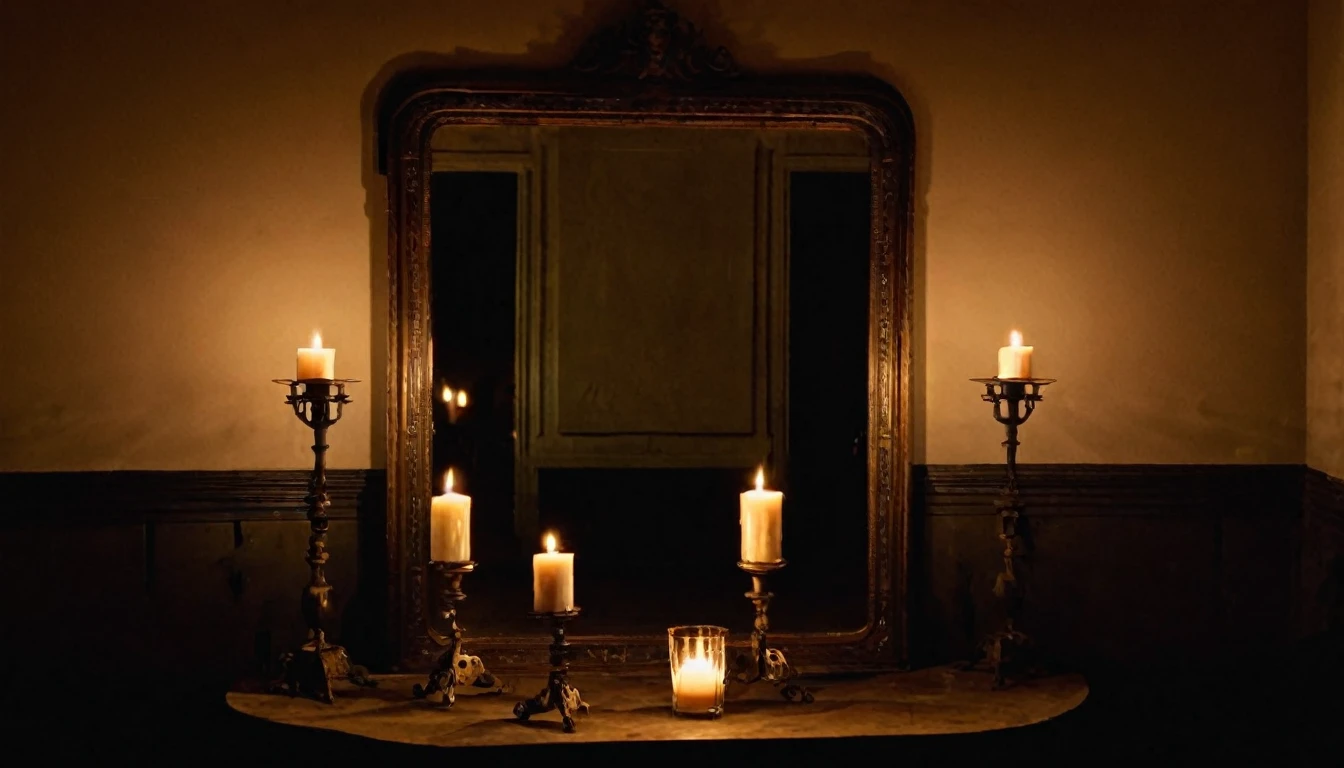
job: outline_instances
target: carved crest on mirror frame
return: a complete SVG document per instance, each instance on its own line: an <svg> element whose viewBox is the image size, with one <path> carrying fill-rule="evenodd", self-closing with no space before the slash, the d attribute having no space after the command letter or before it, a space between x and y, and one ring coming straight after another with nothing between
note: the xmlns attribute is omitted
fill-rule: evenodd
<svg viewBox="0 0 1344 768"><path fill-rule="evenodd" d="M580 73L626 79L660 82L699 82L736 77L739 73L736 63L726 47L706 44L702 31L658 0L644 0L640 7L616 25L599 30L586 41L573 61L572 68Z"/></svg>

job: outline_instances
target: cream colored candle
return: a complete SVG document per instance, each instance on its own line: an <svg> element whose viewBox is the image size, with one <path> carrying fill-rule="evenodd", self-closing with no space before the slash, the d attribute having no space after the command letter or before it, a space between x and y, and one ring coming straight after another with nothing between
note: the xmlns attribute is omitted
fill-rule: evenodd
<svg viewBox="0 0 1344 768"><path fill-rule="evenodd" d="M431 560L439 562L467 562L471 560L470 539L470 520L471 500L469 496L453 492L453 474L451 468L446 475L444 494L432 498L430 520Z"/></svg>
<svg viewBox="0 0 1344 768"><path fill-rule="evenodd" d="M546 552L535 554L533 558L534 582L534 613L554 613L570 611L575 607L574 598L574 553L566 553L558 552L556 539L553 534L548 533L545 538Z"/></svg>
<svg viewBox="0 0 1344 768"><path fill-rule="evenodd" d="M998 378L1005 379L1031 378L1031 358L1034 347L1022 345L1022 335L1015 330L1010 333L1010 345L999 349L998 358Z"/></svg>
<svg viewBox="0 0 1344 768"><path fill-rule="evenodd" d="M742 493L740 499L741 560L747 562L777 562L782 560L782 492L764 490L763 468L758 470L755 489Z"/></svg>
<svg viewBox="0 0 1344 768"><path fill-rule="evenodd" d="M719 693L724 683L723 674L717 670L711 660L703 656L696 656L683 659L674 678L675 707L678 711L706 712L719 707Z"/></svg>
<svg viewBox="0 0 1344 768"><path fill-rule="evenodd" d="M455 391L451 388L445 385L442 390L442 398L445 403L449 422L455 424L465 411L468 403L468 396L465 389Z"/></svg>
<svg viewBox="0 0 1344 768"><path fill-rule="evenodd" d="M315 331L312 338L312 346L308 348L298 348L297 353L296 380L324 379L334 379L334 363L335 349L322 348L322 341L319 333Z"/></svg>

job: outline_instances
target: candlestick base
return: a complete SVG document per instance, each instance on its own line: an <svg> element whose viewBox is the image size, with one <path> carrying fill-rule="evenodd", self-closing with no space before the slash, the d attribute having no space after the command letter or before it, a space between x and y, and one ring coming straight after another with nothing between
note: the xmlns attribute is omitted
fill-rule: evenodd
<svg viewBox="0 0 1344 768"><path fill-rule="evenodd" d="M963 669L970 670L986 660L993 674L993 689L1004 688L1008 678L1027 672L1030 661L1031 639L1015 628L1015 618L1021 615L1024 595L1024 586L1017 567L1024 554L1019 548L1019 526L1025 525L1024 508L1020 501L1017 472L1018 430L1030 417L1043 398L1041 388L1057 380L1040 378L994 378L971 379L986 388L980 399L993 405L994 419L1005 427L1004 447L1007 484L996 504L1000 519L999 539L1003 545L1002 568L995 581L994 595L1004 601L1006 617L1004 628L987 636Z"/></svg>
<svg viewBox="0 0 1344 768"><path fill-rule="evenodd" d="M530 613L535 618L549 619L552 623L553 640L549 648L552 668L545 688L532 698L516 704L512 712L518 720L526 721L534 714L557 710L561 716L563 729L567 733L574 733L576 724L573 715L579 712L586 714L590 706L582 700L578 689L568 682L568 659L570 655L570 647L565 636L565 623L579 615L580 609L576 607L569 611L553 613Z"/></svg>
<svg viewBox="0 0 1344 768"><path fill-rule="evenodd" d="M313 430L314 464L305 498L310 532L305 560L310 569L310 579L301 596L300 608L308 628L308 641L295 652L285 654L280 658L283 671L280 681L272 686L273 692L311 696L326 703L333 703L330 680L344 678L356 684L371 687L376 686L365 668L351 664L345 648L326 641L325 628L330 626L332 606L332 588L324 573L330 557L326 547L329 522L327 511L331 504L326 488L326 431L341 419L344 406L352 401L345 391L345 385L358 381L351 379L274 379L290 391L285 401L304 425Z"/></svg>
<svg viewBox="0 0 1344 768"><path fill-rule="evenodd" d="M753 589L744 595L755 605L755 618L749 653L739 654L735 661L734 669L727 681L748 684L762 681L770 683L778 688L782 697L788 701L802 703L813 703L814 695L806 687L790 682L797 674L781 650L768 647L768 605L774 595L766 589L765 581L768 574L783 568L788 562L781 560L776 562L764 563L739 561L738 567L753 577Z"/></svg>
<svg viewBox="0 0 1344 768"><path fill-rule="evenodd" d="M990 634L977 649L975 654L963 667L968 671L975 668L982 662L986 662L993 675L992 687L996 690L1006 687L1008 680L1026 676L1030 671L1032 641L1026 634L1014 629L1012 620L1007 620L1004 629Z"/></svg>
<svg viewBox="0 0 1344 768"><path fill-rule="evenodd" d="M441 617L450 624L451 634L447 639L449 647L438 659L436 668L430 672L426 685L416 684L411 691L416 699L426 699L450 709L455 704L457 687L495 688L497 693L503 691L479 657L466 654L462 651L464 629L457 624L457 604L467 598L461 587L463 575L474 571L475 561L459 562L434 562L430 565L440 574L441 591L440 595Z"/></svg>
<svg viewBox="0 0 1344 768"><path fill-rule="evenodd" d="M318 631L315 636L293 653L282 654L280 662L282 669L281 678L271 686L271 692L310 697L329 704L334 700L331 685L333 679L343 679L363 687L377 687L377 681L371 678L367 669L351 662L346 649L342 646L326 642L324 632Z"/></svg>

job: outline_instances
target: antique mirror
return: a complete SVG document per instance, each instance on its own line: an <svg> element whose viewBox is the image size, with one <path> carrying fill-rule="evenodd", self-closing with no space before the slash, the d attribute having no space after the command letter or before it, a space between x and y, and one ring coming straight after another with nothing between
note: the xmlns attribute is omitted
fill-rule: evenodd
<svg viewBox="0 0 1344 768"><path fill-rule="evenodd" d="M772 643L787 649L793 664L811 668L900 665L906 655L910 192L913 138L908 109L892 88L870 79L753 76L739 71L727 50L708 45L696 28L660 4L650 3L593 37L564 72L414 73L383 92L379 136L390 200L387 537L392 645L404 668L428 666L447 642L436 612L437 576L430 568L430 504L452 469L455 490L471 496L471 574L464 583L468 649L494 665L542 663L549 637L528 615L532 607L532 556L550 531L575 558L575 597L584 614L569 628L583 661L626 664L666 658L668 626L690 623L727 625L744 644L752 627L751 579L739 569L739 498L761 466L768 486L784 492L783 568L770 581Z"/></svg>

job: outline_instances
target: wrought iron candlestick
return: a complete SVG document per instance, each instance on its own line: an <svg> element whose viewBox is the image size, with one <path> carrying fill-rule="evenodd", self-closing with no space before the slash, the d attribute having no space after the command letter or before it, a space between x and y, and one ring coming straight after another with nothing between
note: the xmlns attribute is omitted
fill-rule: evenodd
<svg viewBox="0 0 1344 768"><path fill-rule="evenodd" d="M275 688L292 696L302 694L312 696L329 704L333 700L331 679L345 678L357 684L368 686L376 685L364 668L352 664L345 649L328 641L326 635L333 612L332 589L326 578L325 569L329 556L326 547L329 524L327 511L331 504L326 488L326 431L341 418L344 405L351 402L344 385L357 381L352 379L318 379L300 380L278 379L273 381L290 388L286 400L300 420L314 432L314 465L305 499L310 533L305 559L310 568L310 579L301 596L302 613L308 626L307 641L295 652L282 655L283 676Z"/></svg>
<svg viewBox="0 0 1344 768"><path fill-rule="evenodd" d="M568 663L571 653L565 634L565 624L580 614L578 606L569 611L550 613L531 613L534 618L551 620L553 640L549 648L551 669L546 687L534 697L516 704L513 711L518 719L526 721L531 715L557 709L561 715L563 727L567 734L575 731L574 712L588 713L589 706L581 698L578 690L568 682Z"/></svg>
<svg viewBox="0 0 1344 768"><path fill-rule="evenodd" d="M1002 379L996 377L971 379L986 386L981 399L994 405L994 419L1005 426L1006 439L1002 444L1006 451L1007 485L995 503L1000 517L999 538L1003 544L1003 569L996 578L994 593L1005 601L1006 613L1004 628L986 638L968 668L986 659L992 668L995 688L1003 687L1007 671L1022 666L1024 653L1030 643L1029 637L1017 628L1016 621L1020 614L1024 596L1024 588L1014 564L1021 555L1017 544L1020 537L1018 530L1023 511L1018 488L1016 460L1019 427L1026 422L1042 398L1040 389L1056 380L1035 378Z"/></svg>
<svg viewBox="0 0 1344 768"><path fill-rule="evenodd" d="M781 695L787 700L811 703L814 699L813 694L805 687L789 682L796 674L795 670L789 665L782 651L768 647L768 607L773 594L767 590L766 579L767 575L782 568L788 563L782 561L766 563L739 561L738 567L752 576L753 588L744 595L755 605L755 616L749 654L739 654L728 681L749 684L759 681L766 681L780 688Z"/></svg>
<svg viewBox="0 0 1344 768"><path fill-rule="evenodd" d="M414 686L413 693L416 698L435 698L450 708L455 702L455 690L457 686L471 686L483 688L496 688L496 681L493 675L487 671L479 657L466 655L462 652L463 630L457 623L457 604L465 600L466 594L460 589L464 575L474 570L476 562L442 562L436 561L430 564L440 575L440 602L441 618L450 625L449 648L439 657L436 668L430 672L427 684Z"/></svg>

